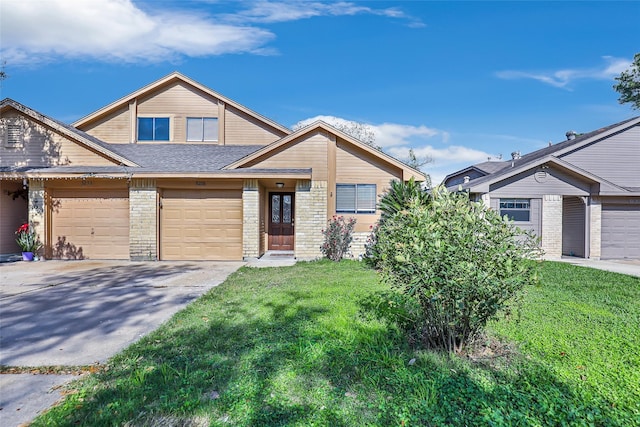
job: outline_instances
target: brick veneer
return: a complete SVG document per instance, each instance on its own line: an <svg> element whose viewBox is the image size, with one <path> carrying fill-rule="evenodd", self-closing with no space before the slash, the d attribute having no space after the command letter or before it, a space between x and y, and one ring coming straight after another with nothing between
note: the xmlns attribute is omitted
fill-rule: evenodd
<svg viewBox="0 0 640 427"><path fill-rule="evenodd" d="M259 256L259 241L260 237L259 220L260 216L259 207L259 199L260 195L258 181L257 179L247 179L244 181L242 198L243 206L243 259L256 258Z"/></svg>
<svg viewBox="0 0 640 427"><path fill-rule="evenodd" d="M548 258L559 258L562 254L562 208L563 204L561 195L544 195L542 202L542 240L541 245L544 252L544 256Z"/></svg>
<svg viewBox="0 0 640 427"><path fill-rule="evenodd" d="M133 261L154 260L158 260L157 245L157 192L155 180L151 179L132 179L129 190L129 210L130 216L129 220L130 234L130 259Z"/></svg>
<svg viewBox="0 0 640 427"><path fill-rule="evenodd" d="M327 226L327 181L322 181L298 180L296 185L295 216L296 220L295 225L295 255L297 259L316 259L322 256L320 248L323 241L322 230Z"/></svg>

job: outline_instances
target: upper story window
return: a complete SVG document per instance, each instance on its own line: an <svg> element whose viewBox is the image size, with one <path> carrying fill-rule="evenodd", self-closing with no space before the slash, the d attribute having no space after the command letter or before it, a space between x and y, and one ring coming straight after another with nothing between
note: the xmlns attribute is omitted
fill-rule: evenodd
<svg viewBox="0 0 640 427"><path fill-rule="evenodd" d="M336 213L375 213L377 199L376 188L376 184L336 184Z"/></svg>
<svg viewBox="0 0 640 427"><path fill-rule="evenodd" d="M218 118L200 117L187 117L187 141L204 142L218 141Z"/></svg>
<svg viewBox="0 0 640 427"><path fill-rule="evenodd" d="M511 220L521 222L530 222L530 199L504 199L500 198L500 215L503 216L507 215Z"/></svg>
<svg viewBox="0 0 640 427"><path fill-rule="evenodd" d="M138 141L170 141L169 137L170 121L168 117L138 117Z"/></svg>

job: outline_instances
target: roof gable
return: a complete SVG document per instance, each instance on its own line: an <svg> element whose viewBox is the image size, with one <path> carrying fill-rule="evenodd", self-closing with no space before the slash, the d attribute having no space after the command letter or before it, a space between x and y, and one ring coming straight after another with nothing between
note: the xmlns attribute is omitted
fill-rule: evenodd
<svg viewBox="0 0 640 427"><path fill-rule="evenodd" d="M71 126L53 119L9 98L6 98L0 102L0 113L5 116L9 110L14 110L27 117L34 122L44 127L52 130L56 133L75 144L90 151L116 165L137 166L137 164L113 150L110 145L94 137Z"/></svg>
<svg viewBox="0 0 640 427"><path fill-rule="evenodd" d="M596 175L578 167L562 159L564 155L578 151L599 141L639 125L640 117L636 117L581 135L573 139L564 141L524 155L516 159L495 163L493 172L485 176L480 177L462 185L462 189L467 189L472 192L484 192L489 191L489 185L508 178L526 170L551 162L563 168L588 179L602 184L611 191L625 191L624 188ZM461 171L448 175L447 178L458 175Z"/></svg>
<svg viewBox="0 0 640 427"><path fill-rule="evenodd" d="M403 171L403 176L407 180L412 177L420 181L426 180L425 174L409 166L387 154L368 145L322 121L317 121L300 129L273 143L268 145L245 157L225 167L225 169L234 169L241 168L266 159L273 155L282 151L293 144L305 135L320 131L331 134L352 145L379 159L385 163L400 169Z"/></svg>
<svg viewBox="0 0 640 427"><path fill-rule="evenodd" d="M231 99L224 96L201 84L177 72L174 72L166 76L129 94L86 116L72 124L76 127L82 127L127 106L134 99L150 97L153 93L175 82L179 82L192 87L229 105L245 114L284 134L290 134L291 130L267 118Z"/></svg>

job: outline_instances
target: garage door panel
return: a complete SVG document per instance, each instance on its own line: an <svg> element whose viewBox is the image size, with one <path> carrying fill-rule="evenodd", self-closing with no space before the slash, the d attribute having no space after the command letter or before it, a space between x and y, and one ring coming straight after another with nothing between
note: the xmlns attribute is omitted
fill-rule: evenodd
<svg viewBox="0 0 640 427"><path fill-rule="evenodd" d="M52 237L53 252L54 258L129 259L129 202L127 189L115 189L106 190L97 189L93 190L52 190Z"/></svg>
<svg viewBox="0 0 640 427"><path fill-rule="evenodd" d="M602 244L601 257L605 259L626 258L640 258L640 205L624 204L602 204L602 221L601 238Z"/></svg>
<svg viewBox="0 0 640 427"><path fill-rule="evenodd" d="M161 258L167 260L237 260L242 258L242 190L180 190L168 189L163 191L160 232L161 248Z"/></svg>

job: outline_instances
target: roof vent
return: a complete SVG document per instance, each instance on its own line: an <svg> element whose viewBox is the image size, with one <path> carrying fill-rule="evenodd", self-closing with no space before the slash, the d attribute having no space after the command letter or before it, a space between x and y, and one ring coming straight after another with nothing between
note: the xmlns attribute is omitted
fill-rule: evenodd
<svg viewBox="0 0 640 427"><path fill-rule="evenodd" d="M513 160L517 160L521 158L521 156L520 151L515 151L511 153L511 155Z"/></svg>
<svg viewBox="0 0 640 427"><path fill-rule="evenodd" d="M576 138L577 134L575 131L571 130L566 132L566 136L567 140L572 140Z"/></svg>

